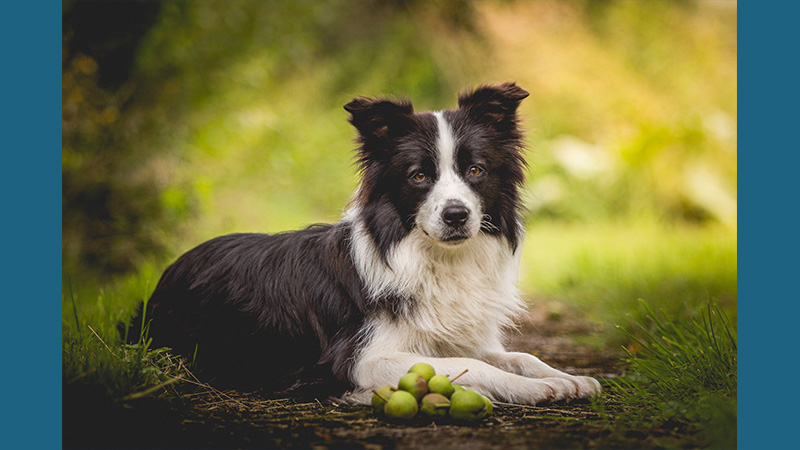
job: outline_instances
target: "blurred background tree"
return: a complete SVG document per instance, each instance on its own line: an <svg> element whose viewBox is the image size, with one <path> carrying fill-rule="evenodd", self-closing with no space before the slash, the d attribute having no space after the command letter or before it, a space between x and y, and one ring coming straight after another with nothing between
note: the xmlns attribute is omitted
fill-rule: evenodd
<svg viewBox="0 0 800 450"><path fill-rule="evenodd" d="M136 145L145 132L132 114L142 102L136 70L136 56L142 39L157 20L162 5L156 2L87 2L66 2L63 7L62 88L63 119L62 126L62 203L63 256L67 272L82 270L105 277L133 270L140 256L161 254L167 249L155 230L172 224L160 199L164 187L142 169L158 148Z"/></svg>
<svg viewBox="0 0 800 450"><path fill-rule="evenodd" d="M63 272L73 278L107 279L133 271L148 261L168 261L207 238L240 230L272 232L338 220L358 180L351 163L354 136L341 106L355 96L408 96L418 110L455 108L457 92L479 84L514 80L532 93L520 108L528 134L530 170L526 190L529 223L611 223L645 221L727 230L735 247L737 167L736 2L444 1L273 1L64 2L63 11Z"/></svg>

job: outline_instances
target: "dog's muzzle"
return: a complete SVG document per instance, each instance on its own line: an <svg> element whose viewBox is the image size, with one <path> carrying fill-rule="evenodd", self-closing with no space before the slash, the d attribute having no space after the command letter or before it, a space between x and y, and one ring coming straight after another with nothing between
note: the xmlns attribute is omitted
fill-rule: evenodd
<svg viewBox="0 0 800 450"><path fill-rule="evenodd" d="M470 210L462 202L449 202L444 208L441 213L441 222L444 225L441 230L441 241L449 243L457 243L470 238L472 234L467 227L470 217Z"/></svg>

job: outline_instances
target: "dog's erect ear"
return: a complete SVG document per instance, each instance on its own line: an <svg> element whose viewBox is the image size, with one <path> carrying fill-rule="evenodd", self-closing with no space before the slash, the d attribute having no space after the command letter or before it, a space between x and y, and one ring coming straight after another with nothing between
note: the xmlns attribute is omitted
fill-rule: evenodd
<svg viewBox="0 0 800 450"><path fill-rule="evenodd" d="M516 111L521 101L530 94L512 82L498 85L482 86L471 92L460 95L458 101L459 107L466 110L473 117L488 124L501 128L503 124L511 124L516 123Z"/></svg>
<svg viewBox="0 0 800 450"><path fill-rule="evenodd" d="M350 121L359 132L364 143L374 140L384 140L403 135L408 132L413 114L413 106L409 100L394 101L383 99L374 99L359 97L344 105L344 109L351 114Z"/></svg>

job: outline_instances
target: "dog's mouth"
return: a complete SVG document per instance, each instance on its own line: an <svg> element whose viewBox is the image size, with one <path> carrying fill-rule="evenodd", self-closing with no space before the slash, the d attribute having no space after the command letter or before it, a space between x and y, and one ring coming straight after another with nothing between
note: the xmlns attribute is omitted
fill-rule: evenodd
<svg viewBox="0 0 800 450"><path fill-rule="evenodd" d="M430 233L423 227L419 227L422 232L433 241L448 246L456 246L470 239L473 235L465 229L461 230L448 230L440 236L437 236Z"/></svg>
<svg viewBox="0 0 800 450"><path fill-rule="evenodd" d="M472 236L466 233L460 233L452 234L442 237L439 241L449 244L457 244L465 241Z"/></svg>

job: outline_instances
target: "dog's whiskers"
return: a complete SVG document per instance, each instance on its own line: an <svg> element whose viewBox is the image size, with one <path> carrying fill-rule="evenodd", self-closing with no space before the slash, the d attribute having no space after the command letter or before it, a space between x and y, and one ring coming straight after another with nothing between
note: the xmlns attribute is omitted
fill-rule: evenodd
<svg viewBox="0 0 800 450"><path fill-rule="evenodd" d="M500 231L499 227L498 227L494 224L491 222L492 218L490 215L486 214L485 213L482 217L481 223L482 227L489 229L491 231Z"/></svg>

